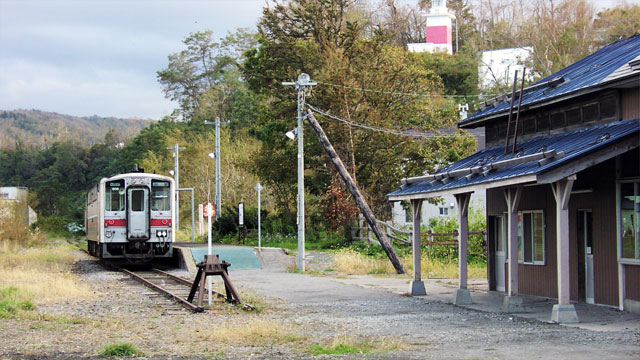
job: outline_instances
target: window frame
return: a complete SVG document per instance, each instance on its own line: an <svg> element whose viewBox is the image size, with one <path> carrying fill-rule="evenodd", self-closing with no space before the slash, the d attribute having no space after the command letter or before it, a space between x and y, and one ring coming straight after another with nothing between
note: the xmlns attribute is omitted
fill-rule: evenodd
<svg viewBox="0 0 640 360"><path fill-rule="evenodd" d="M619 263L631 265L640 265L640 230L635 230L635 258L624 258L622 252L623 247L622 240L622 208L621 210L622 202L622 184L634 184L634 197L637 190L639 197L640 195L640 178L631 178L633 179L618 180L616 184L616 219L617 241L617 255Z"/></svg>
<svg viewBox="0 0 640 360"><path fill-rule="evenodd" d="M546 225L545 221L544 210L525 210L517 212L518 220L518 263L526 265L535 265L542 266L546 265ZM531 261L524 261L524 226L524 214L530 214L531 218L531 248ZM534 214L540 214L542 222L541 235L542 233L542 260L536 260L535 223L536 225Z"/></svg>

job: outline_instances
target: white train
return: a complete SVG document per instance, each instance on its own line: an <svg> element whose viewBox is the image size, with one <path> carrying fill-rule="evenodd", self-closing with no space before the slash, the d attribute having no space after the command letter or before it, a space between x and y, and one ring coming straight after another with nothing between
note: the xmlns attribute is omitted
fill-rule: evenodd
<svg viewBox="0 0 640 360"><path fill-rule="evenodd" d="M175 182L171 177L140 172L132 172L101 179L99 183L88 192L86 200L85 223L89 252L96 257L113 260L122 259L132 262L144 262L160 258L171 258L173 254L173 244L175 237Z"/></svg>

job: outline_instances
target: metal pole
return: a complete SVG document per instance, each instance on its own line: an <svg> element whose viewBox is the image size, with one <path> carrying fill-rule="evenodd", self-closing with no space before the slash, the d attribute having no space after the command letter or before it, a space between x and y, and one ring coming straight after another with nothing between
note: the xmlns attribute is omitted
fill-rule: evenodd
<svg viewBox="0 0 640 360"><path fill-rule="evenodd" d="M215 157L215 176L216 180L215 189L215 202L216 214L215 216L216 220L219 219L221 211L221 203L220 166L220 125L225 125L230 122L221 122L219 117L215 117L215 122L204 121L204 125L215 125L215 147L214 151Z"/></svg>
<svg viewBox="0 0 640 360"><path fill-rule="evenodd" d="M174 178L176 186L179 190L179 149L178 144L174 144ZM176 230L179 231L179 193L177 190L176 195L176 210L177 208L176 217Z"/></svg>
<svg viewBox="0 0 640 360"><path fill-rule="evenodd" d="M207 205L207 216L208 226L207 233L208 255L212 255L212 247L211 224L211 217L212 207L210 202L208 202ZM207 277L208 297L208 302L209 306L211 306L212 300L212 284L211 277Z"/></svg>
<svg viewBox="0 0 640 360"><path fill-rule="evenodd" d="M258 183L255 188L257 191L257 200L258 212L257 216L258 222L258 249L260 253L261 251L261 216L260 212L261 206L261 191L263 187Z"/></svg>
<svg viewBox="0 0 640 360"><path fill-rule="evenodd" d="M221 203L220 175L220 122L220 118L216 116L215 121L215 159L216 163L215 172L216 181L215 190L216 220L218 220L220 215Z"/></svg>
<svg viewBox="0 0 640 360"><path fill-rule="evenodd" d="M303 117L304 97L306 88L317 84L311 81L309 75L305 73L301 73L296 82L284 82L283 85L295 85L297 92L298 111L297 122L298 151L297 155L298 161L298 235L298 246L297 263L299 271L305 271L305 235L304 200L304 166Z"/></svg>

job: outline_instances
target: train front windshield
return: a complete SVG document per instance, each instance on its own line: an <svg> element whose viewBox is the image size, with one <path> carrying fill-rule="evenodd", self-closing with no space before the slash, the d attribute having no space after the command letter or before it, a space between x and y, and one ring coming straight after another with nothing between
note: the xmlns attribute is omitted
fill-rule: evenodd
<svg viewBox="0 0 640 360"><path fill-rule="evenodd" d="M123 211L125 208L125 197L124 180L118 180L114 181L110 181L106 183L105 198L105 211Z"/></svg>
<svg viewBox="0 0 640 360"><path fill-rule="evenodd" d="M170 182L164 181L152 180L152 194L151 209L154 211L170 211Z"/></svg>

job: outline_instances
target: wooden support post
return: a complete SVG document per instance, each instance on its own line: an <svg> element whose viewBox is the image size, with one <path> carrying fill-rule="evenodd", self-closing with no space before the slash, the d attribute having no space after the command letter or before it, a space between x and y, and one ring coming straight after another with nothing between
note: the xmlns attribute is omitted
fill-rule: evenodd
<svg viewBox="0 0 640 360"><path fill-rule="evenodd" d="M458 227L459 267L459 287L454 295L453 302L456 305L467 305L472 303L471 295L467 287L467 249L469 229L468 226L468 210L471 194L471 193L455 194L458 207L458 219L459 223Z"/></svg>
<svg viewBox="0 0 640 360"><path fill-rule="evenodd" d="M403 274L407 272L397 256L385 233L381 230L372 211L349 173L318 122L312 112L308 110L306 116L307 120L316 134L321 144L353 197L375 235L376 235L382 247L398 274Z"/></svg>
<svg viewBox="0 0 640 360"><path fill-rule="evenodd" d="M551 320L560 323L575 323L579 322L575 307L570 302L570 248L569 225L569 200L572 187L576 177L574 175L551 184L553 193L556 201L556 223L557 263L558 293L558 303L553 307Z"/></svg>
<svg viewBox="0 0 640 360"><path fill-rule="evenodd" d="M422 200L411 200L413 225L412 238L413 271L413 279L410 285L410 296L422 296L426 295L426 290L423 282L421 278L421 237L420 233L421 221L421 214Z"/></svg>
<svg viewBox="0 0 640 360"><path fill-rule="evenodd" d="M524 312L525 310L522 304L522 298L518 297L518 242L518 216L517 212L522 191L522 187L508 188L504 190L505 199L507 203L508 239L508 272L507 295L504 299L503 308L503 312Z"/></svg>

